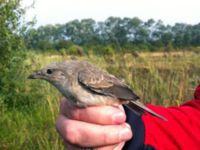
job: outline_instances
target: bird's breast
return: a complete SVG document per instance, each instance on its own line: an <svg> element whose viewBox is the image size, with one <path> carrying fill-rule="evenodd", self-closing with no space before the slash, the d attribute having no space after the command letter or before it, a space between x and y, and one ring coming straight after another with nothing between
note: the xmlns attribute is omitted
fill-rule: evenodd
<svg viewBox="0 0 200 150"><path fill-rule="evenodd" d="M75 98L76 96L77 102L78 102L87 106L91 106L106 105L113 105L115 103L119 103L119 100L117 98L109 96L103 95L93 92L89 91L91 90L86 89L79 85L75 85L77 86L73 86L72 88L74 92Z"/></svg>

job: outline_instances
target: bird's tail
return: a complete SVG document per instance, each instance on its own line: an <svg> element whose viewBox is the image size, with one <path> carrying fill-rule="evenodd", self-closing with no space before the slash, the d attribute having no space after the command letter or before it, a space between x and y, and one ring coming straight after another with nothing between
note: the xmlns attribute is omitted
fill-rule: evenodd
<svg viewBox="0 0 200 150"><path fill-rule="evenodd" d="M165 121L166 121L168 120L164 117L158 114L152 110L147 107L142 103L138 100L134 101L129 101L131 102L126 105L136 112L140 114L144 112L147 112L152 115Z"/></svg>

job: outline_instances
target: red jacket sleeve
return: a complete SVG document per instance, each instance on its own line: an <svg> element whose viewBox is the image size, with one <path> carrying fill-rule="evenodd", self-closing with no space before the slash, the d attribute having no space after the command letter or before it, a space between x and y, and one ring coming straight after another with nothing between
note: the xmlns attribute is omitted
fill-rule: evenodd
<svg viewBox="0 0 200 150"><path fill-rule="evenodd" d="M161 150L199 150L200 148L200 84L196 89L196 90L194 94L194 99L190 101L185 103L178 107L171 107L167 108L156 106L150 105L146 105L150 108L163 116L169 120L167 121L163 121L152 116L148 114L143 114L142 119L144 127L144 145L147 145L154 148L154 149Z"/></svg>

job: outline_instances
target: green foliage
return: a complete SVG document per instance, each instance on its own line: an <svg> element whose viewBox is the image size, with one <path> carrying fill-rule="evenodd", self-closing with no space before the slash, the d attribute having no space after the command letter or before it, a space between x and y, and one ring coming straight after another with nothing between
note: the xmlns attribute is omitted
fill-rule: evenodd
<svg viewBox="0 0 200 150"><path fill-rule="evenodd" d="M45 65L56 61L72 59L76 56L76 59L87 60L96 65L107 70L109 72L120 78L125 80L128 84L141 98L142 102L167 106L172 105L178 105L187 100L192 99L193 95L193 90L198 83L200 71L200 62L198 53L183 53L179 56L177 51L176 56L162 56L163 53L158 53L156 58L153 53L137 53L137 57L131 53L121 54L112 53L112 55L99 55L92 53L79 57L75 55L59 55L59 52L52 51L47 53L28 51L25 53L21 53L21 58L17 57L13 58L12 69L7 75L9 75L10 84L6 77L5 82L15 87L6 86L4 90L8 92L1 93L0 97L7 101L0 100L1 104L0 105L0 149L30 149L28 150L37 149L41 150L45 149L49 150L60 149L64 149L64 146L55 128L55 123L59 107L60 95L55 88L45 81L33 80L27 80L27 76L34 70L38 69ZM24 59L19 69L15 62L20 58ZM10 88L16 91L12 91L9 95ZM15 75L18 69L17 77ZM22 56L26 54L26 58ZM112 48L109 45L108 48Z"/></svg>
<svg viewBox="0 0 200 150"><path fill-rule="evenodd" d="M73 46L74 45L73 42L65 40L59 40L59 41L55 43L55 48L56 50L67 49Z"/></svg>
<svg viewBox="0 0 200 150"><path fill-rule="evenodd" d="M85 49L92 49L95 51L99 51L99 49L104 52L97 52L100 53L105 54L104 49L107 49L107 45L111 45L116 51L124 49L143 51L147 51L164 50L168 51L174 49L186 47L196 47L200 46L200 24L192 25L178 23L173 26L166 25L160 20L156 21L152 19L146 20L148 21L143 21L136 17L132 18L108 17L105 21L101 22L96 22L91 19L75 20L59 25L48 25L39 27L36 29L31 29L24 34L24 38L26 42L26 46L31 49L39 49L44 51L50 49L54 49L58 50L63 49L67 49L73 45L78 45Z"/></svg>
<svg viewBox="0 0 200 150"><path fill-rule="evenodd" d="M9 67L12 68L6 70L5 75L2 80L5 84L1 92L0 97L0 125L0 149L53 149L64 149L61 141L56 131L54 123L58 112L59 104L59 100L60 94L51 86L47 82L33 81L26 79L31 72L36 69L41 68L41 61L39 62L37 57L31 53L20 52L13 57ZM20 66L18 66L21 60Z"/></svg>
<svg viewBox="0 0 200 150"><path fill-rule="evenodd" d="M26 55L20 50L24 48L22 39L20 35L21 30L25 27L21 24L21 20L24 13L24 11L20 6L20 0L2 0L4 1L0 1L0 29L1 27L0 34L0 70L1 70L0 75L0 98L1 104L4 104L11 107L15 105L16 100L19 95L19 89L21 89L21 81L23 81L19 78L21 77L23 73L20 69L23 69L23 62L26 57Z"/></svg>
<svg viewBox="0 0 200 150"><path fill-rule="evenodd" d="M20 38L18 34L20 30L19 26L20 22L21 15L24 13L23 9L21 9L19 5L20 1L21 0L1 0L0 3L0 45L0 56L1 54L0 61L0 66L1 70L3 70L2 67L6 65L10 62L12 53L12 51L16 51L20 49L22 45L22 41L18 38Z"/></svg>
<svg viewBox="0 0 200 150"><path fill-rule="evenodd" d="M55 121L55 114L58 110L58 105L57 101L51 100L48 96L41 92L37 92L41 88L46 88L46 93L49 94L48 92L54 93L55 97L51 97L57 100L56 93L52 92L51 88L47 88L48 86L44 84L39 84L26 81L28 75L32 70L34 65L26 63L27 59L27 55L24 51L23 41L21 37L21 33L27 27L21 24L22 18L24 11L20 6L20 0L0 0L0 56L0 111L0 149L62 149L63 147L58 140L58 135L55 130L54 124L51 124L51 122ZM44 99L48 99L52 101L52 103L47 103L50 101L41 101ZM46 106L49 106L50 109L46 110ZM41 113L43 114L44 118L41 118ZM57 106L54 109L51 105ZM45 134L45 138L40 136Z"/></svg>
<svg viewBox="0 0 200 150"><path fill-rule="evenodd" d="M114 55L115 53L115 49L110 45L103 47L100 51L101 54L108 55Z"/></svg>
<svg viewBox="0 0 200 150"><path fill-rule="evenodd" d="M68 48L66 49L61 49L61 53L62 53L70 55L75 55L80 56L84 55L84 51L83 48L77 45L73 45Z"/></svg>

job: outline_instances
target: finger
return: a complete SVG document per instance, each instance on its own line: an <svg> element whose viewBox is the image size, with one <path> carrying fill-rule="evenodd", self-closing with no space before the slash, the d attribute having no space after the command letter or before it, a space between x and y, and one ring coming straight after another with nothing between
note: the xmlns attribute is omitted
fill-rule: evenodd
<svg viewBox="0 0 200 150"><path fill-rule="evenodd" d="M120 142L122 143L111 145L99 147L93 148L90 149L97 150L122 150L122 149L125 144L125 142ZM68 150L83 150L83 147L80 147L76 145L70 144L69 142L65 142L65 144Z"/></svg>
<svg viewBox="0 0 200 150"><path fill-rule="evenodd" d="M67 150L82 150L84 149L76 145L70 144L69 142L65 142L65 144L67 148Z"/></svg>
<svg viewBox="0 0 200 150"><path fill-rule="evenodd" d="M123 141L129 140L132 136L132 133L129 125L124 123L125 124L117 125L106 125L108 126L102 125L92 124L84 122L73 120L71 120L62 115L59 116L57 123L57 127L58 131L63 138L67 141L73 144L78 145L85 147L96 147L114 144L119 143Z"/></svg>
<svg viewBox="0 0 200 150"><path fill-rule="evenodd" d="M72 105L65 99L64 98L61 102L60 109L61 113L70 118L74 120L77 120L92 123L105 125L106 124L120 124L125 122L126 118L126 116L123 107L120 105L119 107L107 106L96 106L84 108L79 108Z"/></svg>
<svg viewBox="0 0 200 150"><path fill-rule="evenodd" d="M110 145L101 147L93 148L96 150L122 150L123 146L124 146L125 142L121 142L121 143L113 145Z"/></svg>

